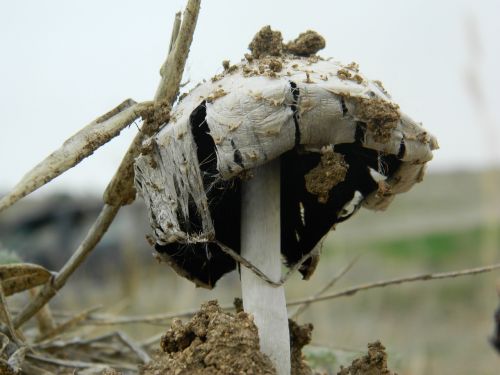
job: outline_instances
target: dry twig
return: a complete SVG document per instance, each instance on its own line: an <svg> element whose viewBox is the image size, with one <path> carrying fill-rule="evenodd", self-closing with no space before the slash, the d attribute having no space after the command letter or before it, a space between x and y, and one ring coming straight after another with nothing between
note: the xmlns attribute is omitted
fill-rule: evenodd
<svg viewBox="0 0 500 375"><path fill-rule="evenodd" d="M128 150L117 172L108 186L105 193L105 204L98 217L80 246L55 277L43 287L36 297L27 305L21 311L14 319L14 326L19 327L41 309L64 285L73 272L79 267L100 240L114 219L121 205L128 203L135 198L135 190L133 186L133 162L139 151L144 136L153 133L161 124L157 121L145 121L140 133L135 138ZM166 102L171 105L176 97L193 36L200 7L200 0L189 0L184 15L184 19L180 27L179 35L176 39L173 47L161 69L162 80L155 96L155 106Z"/></svg>
<svg viewBox="0 0 500 375"><path fill-rule="evenodd" d="M426 281L453 278L484 273L500 269L500 263L487 266L448 272L429 274L423 274L412 276L392 279L363 284L351 287L338 292L320 296L314 296L300 299L288 302L286 306L294 306L313 303L353 295L360 291L366 291L371 289L394 285L419 281ZM98 315L90 316L88 320L81 323L89 325L121 325L142 323L147 324L164 324L172 319L176 318L191 317L200 309L190 309L184 311L173 313L130 316L112 317L104 315ZM354 260L345 268L339 274L337 279L347 272L354 262ZM226 305L221 308L227 311L234 310L234 305Z"/></svg>
<svg viewBox="0 0 500 375"><path fill-rule="evenodd" d="M61 334L66 332L70 330L86 319L87 319L90 314L101 308L100 306L96 306L98 307L93 307L86 310L78 314L66 321L56 326L40 335L36 340L36 342L41 342L58 336Z"/></svg>
<svg viewBox="0 0 500 375"><path fill-rule="evenodd" d="M59 273L52 277L50 281L43 286L40 291L34 299L22 309L14 319L14 326L18 328L40 310L65 284L67 280L82 263L94 248L107 230L119 210L119 206L113 206L105 205L99 216L90 229L87 235L76 251L63 267Z"/></svg>
<svg viewBox="0 0 500 375"><path fill-rule="evenodd" d="M492 265L457 271L439 273L429 274L423 274L412 276L392 279L363 284L351 287L341 291L317 297L309 297L289 302L287 306L301 305L307 303L311 303L333 299L346 296L351 296L361 291L393 285L421 281L437 280L442 279L454 278L463 276L479 274L493 271L494 270L500 269L500 263Z"/></svg>
<svg viewBox="0 0 500 375"><path fill-rule="evenodd" d="M35 316L37 323L38 330L40 335L43 335L50 331L54 329L55 323L51 310L48 304L47 304L40 309L40 310ZM35 298L37 294L37 288L33 288L28 290L32 298Z"/></svg>
<svg viewBox="0 0 500 375"><path fill-rule="evenodd" d="M16 186L6 195L0 199L0 211L4 210L12 205L22 198L44 185L74 166L94 152L98 148L120 134L121 130L132 123L136 118L141 116L141 112L152 103L142 103L138 104L131 99L127 99L112 110L93 121L65 141L62 146L47 157L26 174Z"/></svg>
<svg viewBox="0 0 500 375"><path fill-rule="evenodd" d="M316 298L324 294L328 290L335 285L337 281L345 275L354 265L359 259L359 255L354 258L337 274L320 290L312 297ZM301 314L311 305L311 302L307 302L300 306L290 318L295 319Z"/></svg>
<svg viewBox="0 0 500 375"><path fill-rule="evenodd" d="M23 345L23 340L19 337L17 333L7 304L6 299L3 288L0 282L0 321L4 322L7 327L10 337L15 343L15 344L19 346Z"/></svg>

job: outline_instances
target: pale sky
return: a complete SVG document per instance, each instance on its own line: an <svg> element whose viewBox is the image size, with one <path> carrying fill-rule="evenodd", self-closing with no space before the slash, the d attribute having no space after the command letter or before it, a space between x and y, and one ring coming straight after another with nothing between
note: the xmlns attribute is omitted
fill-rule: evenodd
<svg viewBox="0 0 500 375"><path fill-rule="evenodd" d="M256 31L268 24L282 32L285 40L293 39L302 31L313 28L325 37L328 46L319 54L347 63L357 61L368 78L381 80L401 109L437 136L441 147L430 164L430 170L439 170L482 167L500 163L500 115L495 112L500 98L500 51L498 40L500 33L500 1L367 0L333 1L256 0L252 1L204 0L184 77L194 83L222 71L221 60L239 61ZM186 4L184 0L139 1L65 0L3 1L0 10L0 113L2 118L0 138L0 192L9 189L32 167L83 126L129 97L139 101L152 99L159 80L158 70L166 55L174 14ZM116 169L137 128L133 127L72 170L42 189L42 193L71 189L78 193L102 191ZM467 71L476 75L481 93L481 100L467 92Z"/></svg>

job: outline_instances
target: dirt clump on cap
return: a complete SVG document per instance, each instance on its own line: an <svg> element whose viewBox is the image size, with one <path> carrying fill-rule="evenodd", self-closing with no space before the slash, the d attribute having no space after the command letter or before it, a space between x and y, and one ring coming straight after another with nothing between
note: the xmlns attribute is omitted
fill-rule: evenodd
<svg viewBox="0 0 500 375"><path fill-rule="evenodd" d="M173 374L180 375L223 375L236 374L275 375L276 371L270 359L260 351L258 332L251 315L241 311L234 313L224 312L216 301L209 301L201 306L201 308L190 321L183 323L179 320L174 320L171 327L161 339L161 348L153 357L152 361L141 368L141 375ZM292 375L310 375L312 372L302 358L301 348L310 341L312 325L299 326L294 323L290 325L292 346Z"/></svg>
<svg viewBox="0 0 500 375"><path fill-rule="evenodd" d="M380 341L376 341L376 342L368 344L368 353L362 357L354 360L350 366L346 368L342 366L337 375L396 375L398 374L390 371L387 366L387 354L385 351L386 348L382 345Z"/></svg>
<svg viewBox="0 0 500 375"><path fill-rule="evenodd" d="M400 117L398 105L380 98L371 98L351 97L350 99L357 103L355 115L361 121L366 122L368 130L370 130L373 134L374 140L381 143L385 143L390 140L393 131L397 126Z"/></svg>
<svg viewBox="0 0 500 375"><path fill-rule="evenodd" d="M328 201L330 191L339 183L345 180L345 178L349 165L346 163L343 155L335 152L330 146L322 150L322 155L320 161L317 166L310 170L304 177L307 191L310 193L318 196L318 202L325 203Z"/></svg>
<svg viewBox="0 0 500 375"><path fill-rule="evenodd" d="M248 48L249 48L254 58L260 58L264 56L281 56L283 51L283 40L282 35L280 31L273 31L269 25L267 25L257 32L250 44Z"/></svg>
<svg viewBox="0 0 500 375"><path fill-rule="evenodd" d="M325 40L320 34L315 31L309 30L301 34L294 40L284 44L282 35L280 31L273 31L268 24L256 33L248 48L250 49L251 55L245 55L247 61L252 62L253 58L259 59L265 56L281 56L285 54L307 57L314 55L320 50L324 48L326 44Z"/></svg>
<svg viewBox="0 0 500 375"><path fill-rule="evenodd" d="M307 30L306 32L302 33L294 40L287 43L284 47L285 51L294 55L301 56L310 56L315 54L321 49L325 48L326 44L325 40L320 34L315 31L311 30Z"/></svg>

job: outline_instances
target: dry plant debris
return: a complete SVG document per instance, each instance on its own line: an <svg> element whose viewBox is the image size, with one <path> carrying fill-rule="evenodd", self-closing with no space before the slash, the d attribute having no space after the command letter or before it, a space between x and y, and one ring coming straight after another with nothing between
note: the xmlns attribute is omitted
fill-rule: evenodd
<svg viewBox="0 0 500 375"><path fill-rule="evenodd" d="M15 264L0 264L0 282L6 297L7 296L20 292L21 292L46 283L50 278L52 274L43 267L35 264L23 263L17 263Z"/></svg>

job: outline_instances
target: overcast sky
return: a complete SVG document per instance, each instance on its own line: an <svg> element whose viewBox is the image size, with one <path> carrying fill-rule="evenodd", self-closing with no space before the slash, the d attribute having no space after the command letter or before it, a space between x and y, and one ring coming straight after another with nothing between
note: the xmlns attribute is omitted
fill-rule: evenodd
<svg viewBox="0 0 500 375"><path fill-rule="evenodd" d="M283 32L285 41L308 29L315 29L325 37L328 45L321 55L345 62L357 61L368 78L381 80L403 110L437 136L441 147L430 164L431 170L485 167L500 162L500 116L497 112L500 96L500 50L498 40L500 33L500 1L400 1L379 0L321 1L267 1L204 0L184 77L194 83L222 71L221 60L239 61L256 31L267 24ZM3 1L0 10L0 112L2 120L0 138L0 191L8 190L33 166L84 125L129 97L139 101L152 99L159 80L158 70L166 55L174 13L184 7L185 0L138 1L56 0L33 1ZM136 130L133 126L81 164L41 190L57 192L68 188L78 192L101 191L114 172Z"/></svg>

